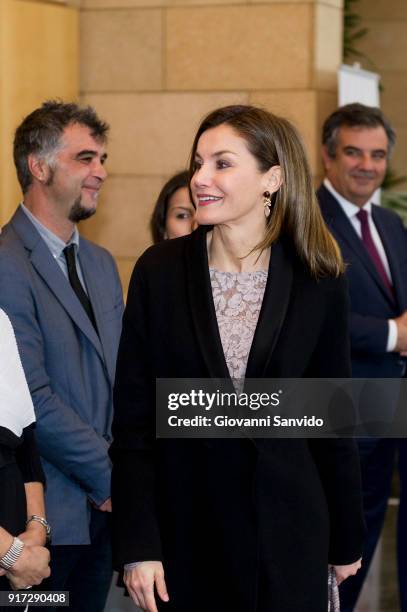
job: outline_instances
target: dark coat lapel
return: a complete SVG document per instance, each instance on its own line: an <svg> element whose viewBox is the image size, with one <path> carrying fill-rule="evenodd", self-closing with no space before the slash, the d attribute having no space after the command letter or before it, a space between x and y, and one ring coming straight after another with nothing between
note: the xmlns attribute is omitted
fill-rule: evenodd
<svg viewBox="0 0 407 612"><path fill-rule="evenodd" d="M388 302L394 306L394 302L386 287L384 285L373 263L362 242L354 228L339 204L329 191L322 184L318 191L318 196L325 219L330 229L339 235L342 241L346 243L351 250L355 253L356 257L364 266L373 279ZM345 263L349 263L344 255Z"/></svg>
<svg viewBox="0 0 407 612"><path fill-rule="evenodd" d="M99 339L88 317L66 278L51 254L47 246L31 222L20 208L17 210L10 223L14 230L19 236L23 243L26 249L30 251L30 259L37 272L45 282L75 323L88 338L103 359L102 347Z"/></svg>
<svg viewBox="0 0 407 612"><path fill-rule="evenodd" d="M204 359L211 377L218 378L229 378L229 373L225 360L221 342L211 288L206 242L206 234L209 228L200 227L191 237L186 250L186 258L188 289L193 320L196 333ZM249 356L246 377L261 377L264 373L279 336L282 327L289 302L293 274L292 263L281 241L272 246L268 278L258 323Z"/></svg>
<svg viewBox="0 0 407 612"><path fill-rule="evenodd" d="M276 344L283 325L290 298L293 275L292 263L281 239L271 247L271 253L267 283L256 329L249 355L246 373L246 378L253 378L263 376Z"/></svg>
<svg viewBox="0 0 407 612"><path fill-rule="evenodd" d="M391 273L394 289L401 312L406 308L406 297L404 293L405 280L400 269L400 260L392 245L396 239L394 235L393 227L388 222L388 217L383 212L379 206L373 204L372 209L372 216L385 250Z"/></svg>
<svg viewBox="0 0 407 612"><path fill-rule="evenodd" d="M211 378L229 378L229 373L225 360L220 337L212 294L207 253L206 238L207 231L212 228L209 226L201 226L192 234L186 245L186 259L187 285L193 322L196 334L207 369Z"/></svg>

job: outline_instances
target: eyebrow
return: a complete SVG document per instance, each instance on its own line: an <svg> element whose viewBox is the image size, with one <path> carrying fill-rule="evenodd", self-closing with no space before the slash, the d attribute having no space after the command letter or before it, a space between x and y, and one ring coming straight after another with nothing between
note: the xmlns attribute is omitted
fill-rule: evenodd
<svg viewBox="0 0 407 612"><path fill-rule="evenodd" d="M92 155L90 156L94 157L98 156L98 152L94 150L82 150L76 154L76 158L78 158L83 156ZM106 160L108 156L107 153L103 153L105 154L101 155L101 160L105 161Z"/></svg>
<svg viewBox="0 0 407 612"><path fill-rule="evenodd" d="M237 155L235 152L228 150L220 150L222 151L218 151L212 154L211 157L218 157L225 154L231 154L236 156ZM201 158L201 155L197 152L196 151L196 156Z"/></svg>
<svg viewBox="0 0 407 612"><path fill-rule="evenodd" d="M359 151L363 151L366 150L361 148L353 145L347 145L343 147L343 149L344 151L349 150ZM380 148L378 149L371 149L373 150L368 149L368 152L373 153L382 153L387 154L387 150L385 149Z"/></svg>

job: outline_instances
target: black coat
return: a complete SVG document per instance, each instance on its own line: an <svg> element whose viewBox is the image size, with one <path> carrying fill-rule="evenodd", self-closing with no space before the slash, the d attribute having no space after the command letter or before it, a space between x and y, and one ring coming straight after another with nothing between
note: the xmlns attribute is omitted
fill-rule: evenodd
<svg viewBox="0 0 407 612"><path fill-rule="evenodd" d="M327 612L327 563L350 564L361 556L363 532L358 461L352 440L154 440L154 378L228 377L217 324L211 289L206 248L206 228L202 227L188 237L164 242L147 250L137 263L131 280L119 353L115 393L114 441L111 452L114 464L112 485L115 565L144 560L162 560L170 599L162 608L179 612L256 612ZM347 335L347 298L344 278L314 281L285 240L272 247L267 285L247 368L247 377L347 377L350 371Z"/></svg>

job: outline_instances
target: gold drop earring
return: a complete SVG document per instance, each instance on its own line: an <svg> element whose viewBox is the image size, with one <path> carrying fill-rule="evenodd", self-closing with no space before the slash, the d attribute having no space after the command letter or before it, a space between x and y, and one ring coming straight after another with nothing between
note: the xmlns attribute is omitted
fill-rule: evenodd
<svg viewBox="0 0 407 612"><path fill-rule="evenodd" d="M270 192L266 191L263 194L263 204L265 217L267 218L270 216L271 212L271 205L272 205Z"/></svg>

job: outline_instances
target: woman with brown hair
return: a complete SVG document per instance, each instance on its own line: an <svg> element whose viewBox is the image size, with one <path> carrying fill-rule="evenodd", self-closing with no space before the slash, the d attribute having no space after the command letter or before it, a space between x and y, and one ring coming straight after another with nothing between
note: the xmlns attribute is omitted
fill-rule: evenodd
<svg viewBox="0 0 407 612"><path fill-rule="evenodd" d="M164 240L180 237L191 233L196 226L195 221L195 206L191 200L189 190L189 174L187 169L172 176L163 186L156 201L150 221L150 229L154 244L156 244Z"/></svg>
<svg viewBox="0 0 407 612"><path fill-rule="evenodd" d="M347 377L350 371L347 325L347 300L342 261L336 244L324 225L314 194L311 176L301 140L290 123L263 110L248 106L231 106L215 110L204 119L195 137L191 157L191 190L197 209L198 230L189 236L152 247L138 260L132 275L118 360L116 381L112 481L115 565L125 567L125 582L136 604L146 610L166 609L181 612L326 612L328 604L327 584L328 564L333 564L339 581L358 571L363 535L358 460L352 439L154 439L156 378L312 378Z"/></svg>

